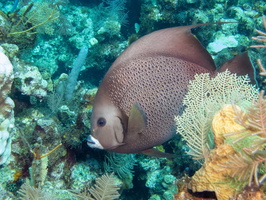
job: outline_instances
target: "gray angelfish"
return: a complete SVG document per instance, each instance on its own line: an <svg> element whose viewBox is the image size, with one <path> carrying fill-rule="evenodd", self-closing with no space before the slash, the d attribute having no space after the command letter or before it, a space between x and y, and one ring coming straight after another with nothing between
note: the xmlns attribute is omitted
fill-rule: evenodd
<svg viewBox="0 0 266 200"><path fill-rule="evenodd" d="M194 79L194 74L205 73L210 73L214 76L217 72L214 62L209 53L191 33L190 29L207 24L194 25L171 28L156 31L141 38L129 46L115 61L106 74L99 88L94 100L93 110L91 118L91 134L88 139L89 147L105 149L115 152L122 153L139 153L161 144L167 141L173 137L175 133L175 126L174 117L182 112L182 100L187 91L187 86L190 80ZM222 67L220 71L224 71L227 67L231 72L234 67L233 72L237 72L239 75L248 74L253 78L253 70L247 54L242 54L229 61Z"/></svg>

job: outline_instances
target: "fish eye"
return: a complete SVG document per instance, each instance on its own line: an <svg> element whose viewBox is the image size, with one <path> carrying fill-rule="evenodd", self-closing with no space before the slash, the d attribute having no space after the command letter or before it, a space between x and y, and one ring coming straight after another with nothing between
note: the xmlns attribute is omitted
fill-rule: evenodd
<svg viewBox="0 0 266 200"><path fill-rule="evenodd" d="M106 125L106 119L101 117L102 118L99 118L97 122L97 126L102 127Z"/></svg>

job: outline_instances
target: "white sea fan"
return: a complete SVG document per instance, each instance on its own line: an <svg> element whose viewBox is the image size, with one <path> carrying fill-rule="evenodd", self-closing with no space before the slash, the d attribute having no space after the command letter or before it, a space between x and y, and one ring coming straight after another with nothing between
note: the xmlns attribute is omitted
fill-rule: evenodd
<svg viewBox="0 0 266 200"><path fill-rule="evenodd" d="M245 110L246 106L251 104L252 100L258 98L258 92L255 86L251 85L248 76L238 76L227 71L219 73L212 79L208 73L199 74L195 75L195 79L190 81L188 88L188 92L184 98L183 103L185 110L181 116L176 116L175 119L177 127L177 134L181 134L183 138L186 142L190 150L189 150L188 154L192 155L194 159L202 159L207 158L213 142L212 137L211 123L214 115L224 104L231 104L238 105L240 108Z"/></svg>

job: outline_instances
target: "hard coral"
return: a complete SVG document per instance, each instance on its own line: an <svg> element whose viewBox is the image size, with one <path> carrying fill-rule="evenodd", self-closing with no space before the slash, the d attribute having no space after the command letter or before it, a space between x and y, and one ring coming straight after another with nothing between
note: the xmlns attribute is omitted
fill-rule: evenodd
<svg viewBox="0 0 266 200"><path fill-rule="evenodd" d="M0 165L1 165L7 162L11 154L11 139L10 134L14 129L14 113L13 109L14 107L14 103L12 99L8 97L8 95L11 89L11 87L13 80L13 67L7 56L3 53L3 49L1 47L0 52Z"/></svg>
<svg viewBox="0 0 266 200"><path fill-rule="evenodd" d="M14 85L23 95L27 95L36 97L40 99L41 99L47 96L48 84L48 82L44 79L36 66L34 66L28 65L19 61L18 61L15 66L14 65L16 71L15 76L15 80Z"/></svg>

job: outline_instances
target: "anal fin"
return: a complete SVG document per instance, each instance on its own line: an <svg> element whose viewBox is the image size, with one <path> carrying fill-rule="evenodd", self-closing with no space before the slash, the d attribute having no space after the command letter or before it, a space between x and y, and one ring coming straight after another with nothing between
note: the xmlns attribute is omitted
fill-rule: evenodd
<svg viewBox="0 0 266 200"><path fill-rule="evenodd" d="M256 84L256 80L254 67L252 64L248 55L248 52L245 52L241 54L236 56L223 64L217 71L218 72L222 72L226 70L227 68L231 73L235 73L238 75L248 75L250 79L252 84Z"/></svg>
<svg viewBox="0 0 266 200"><path fill-rule="evenodd" d="M152 148L150 149L148 149L141 152L143 154L150 156L161 158L165 158L172 159L174 158L174 154L173 154L162 152L156 149Z"/></svg>

